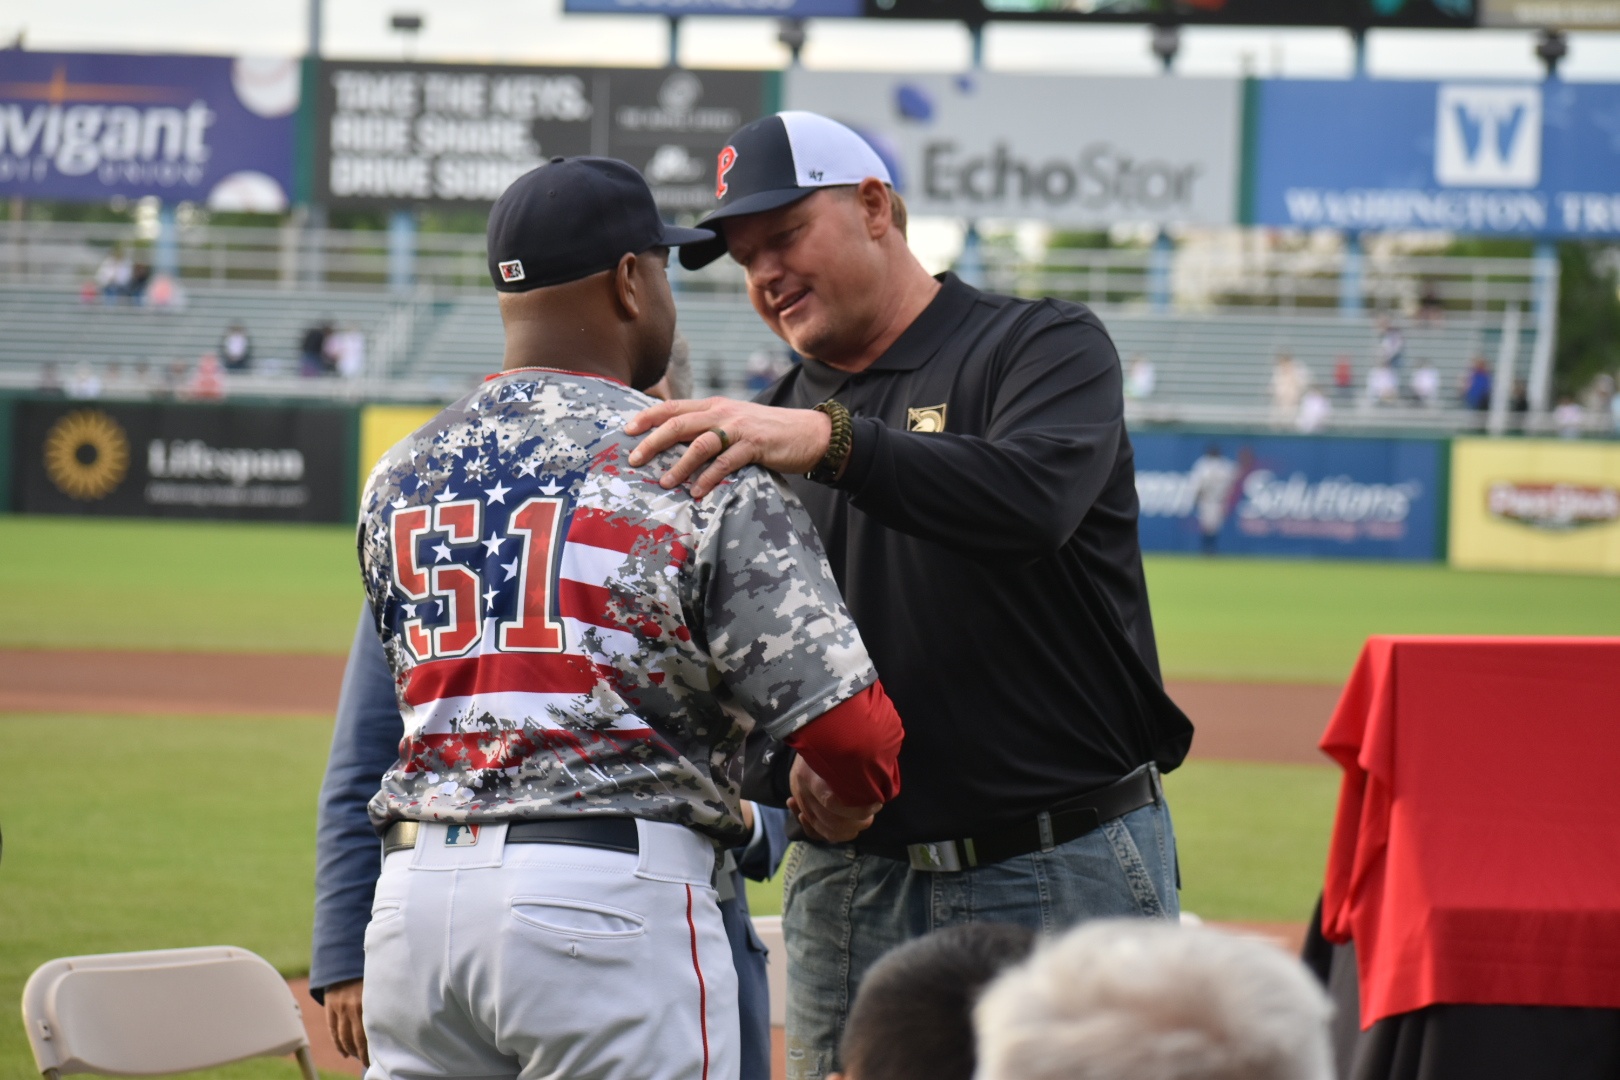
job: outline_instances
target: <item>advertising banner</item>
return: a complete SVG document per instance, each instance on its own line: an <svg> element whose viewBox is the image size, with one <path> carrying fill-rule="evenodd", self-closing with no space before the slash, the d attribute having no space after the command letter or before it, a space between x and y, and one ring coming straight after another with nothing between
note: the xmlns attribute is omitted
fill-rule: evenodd
<svg viewBox="0 0 1620 1080"><path fill-rule="evenodd" d="M360 410L358 453L356 476L360 479L357 487L362 489L372 470L389 449L433 418L442 410L436 406L398 405L367 405Z"/></svg>
<svg viewBox="0 0 1620 1080"><path fill-rule="evenodd" d="M316 196L331 206L422 206L487 208L514 178L555 156L590 154L617 157L644 171L664 212L701 212L714 204L715 160L729 133L763 111L766 84L763 72L454 65L375 62L323 63L318 85L314 172Z"/></svg>
<svg viewBox="0 0 1620 1080"><path fill-rule="evenodd" d="M103 402L17 401L13 421L13 505L17 511L56 514L339 522L353 521L353 410L333 407L107 403Z"/></svg>
<svg viewBox="0 0 1620 1080"><path fill-rule="evenodd" d="M796 67L784 75L784 107L822 112L859 130L888 162L913 214L1041 219L1061 226L1100 227L1126 222L1220 225L1235 221L1242 87L1238 79L1073 77L976 73L969 75L899 75L805 71Z"/></svg>
<svg viewBox="0 0 1620 1080"><path fill-rule="evenodd" d="M1005 20L1088 22L1158 22L1218 25L1469 28L1477 22L1476 0L1235 0L864 0L868 17L959 20L970 22Z"/></svg>
<svg viewBox="0 0 1620 1080"><path fill-rule="evenodd" d="M1450 510L1450 562L1465 568L1620 574L1620 444L1571 442L1559 440L1513 440L1470 438L1453 441Z"/></svg>
<svg viewBox="0 0 1620 1080"><path fill-rule="evenodd" d="M87 202L155 195L167 201L193 201L221 211L280 212L287 208L293 179L296 114L300 98L300 68L296 59L52 53L0 49L0 195Z"/></svg>
<svg viewBox="0 0 1620 1080"><path fill-rule="evenodd" d="M1139 433L1133 436L1143 550L1255 555L1408 560L1441 559L1446 442L1438 440L1284 436Z"/></svg>
<svg viewBox="0 0 1620 1080"><path fill-rule="evenodd" d="M1620 0L1481 0L1481 24L1491 26L1530 28L1555 27L1573 30L1620 30Z"/></svg>
<svg viewBox="0 0 1620 1080"><path fill-rule="evenodd" d="M570 13L657 14L671 16L744 16L785 18L854 17L863 15L863 0L564 0L564 12Z"/></svg>
<svg viewBox="0 0 1620 1080"><path fill-rule="evenodd" d="M1419 82L1357 79L1341 81L1272 80L1259 83L1254 131L1252 223L1274 226L1444 230L1464 233L1611 239L1620 235L1620 84L1563 83Z"/></svg>

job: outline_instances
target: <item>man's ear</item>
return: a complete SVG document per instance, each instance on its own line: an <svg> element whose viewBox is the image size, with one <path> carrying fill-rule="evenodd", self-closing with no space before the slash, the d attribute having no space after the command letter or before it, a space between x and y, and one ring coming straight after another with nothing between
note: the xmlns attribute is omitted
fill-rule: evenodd
<svg viewBox="0 0 1620 1080"><path fill-rule="evenodd" d="M616 300L624 316L631 320L638 318L641 312L641 301L636 284L636 277L638 266L638 256L633 253L626 253L621 258L614 271L612 280Z"/></svg>
<svg viewBox="0 0 1620 1080"><path fill-rule="evenodd" d="M857 187L855 193L868 234L873 239L879 239L893 228L892 214L887 186L877 178L867 177Z"/></svg>

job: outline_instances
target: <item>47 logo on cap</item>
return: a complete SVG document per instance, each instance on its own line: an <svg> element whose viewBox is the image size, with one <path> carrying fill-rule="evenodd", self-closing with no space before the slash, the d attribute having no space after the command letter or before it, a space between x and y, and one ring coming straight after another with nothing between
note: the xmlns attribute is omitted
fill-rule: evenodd
<svg viewBox="0 0 1620 1080"><path fill-rule="evenodd" d="M719 153L717 161L717 173L716 198L723 198L728 192L726 177L737 161L737 152L734 147L727 145Z"/></svg>
<svg viewBox="0 0 1620 1080"><path fill-rule="evenodd" d="M525 272L521 260L511 260L498 263L498 268L503 282L509 283L523 281L525 277Z"/></svg>

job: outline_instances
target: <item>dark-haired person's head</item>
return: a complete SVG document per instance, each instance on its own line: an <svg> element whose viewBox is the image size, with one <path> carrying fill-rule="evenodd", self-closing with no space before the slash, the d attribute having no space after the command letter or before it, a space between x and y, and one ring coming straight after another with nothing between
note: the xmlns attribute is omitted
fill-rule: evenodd
<svg viewBox="0 0 1620 1080"><path fill-rule="evenodd" d="M1000 924L969 924L941 930L893 949L872 967L862 982L847 1021L840 1048L842 1074L830 1074L829 1080L971 1080L976 1065L971 1013L982 991L999 973L1029 957L1037 937L1027 928Z"/></svg>
<svg viewBox="0 0 1620 1080"><path fill-rule="evenodd" d="M676 311L666 272L671 246L715 239L712 231L670 227L663 222L644 178L629 164L610 158L556 158L516 179L498 199L488 218L488 268L498 295L507 338L504 368L539 366L586 371L621 379L637 389L647 389L663 377L674 339Z"/></svg>

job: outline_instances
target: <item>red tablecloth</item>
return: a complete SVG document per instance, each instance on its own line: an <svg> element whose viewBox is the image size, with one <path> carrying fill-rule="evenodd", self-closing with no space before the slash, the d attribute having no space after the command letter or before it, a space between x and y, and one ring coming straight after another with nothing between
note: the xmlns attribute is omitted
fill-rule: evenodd
<svg viewBox="0 0 1620 1080"><path fill-rule="evenodd" d="M1324 888L1323 929L1330 941L1356 943L1363 1029L1383 1018L1438 1003L1620 1007L1620 639L1370 637L1320 745L1345 770Z"/></svg>

